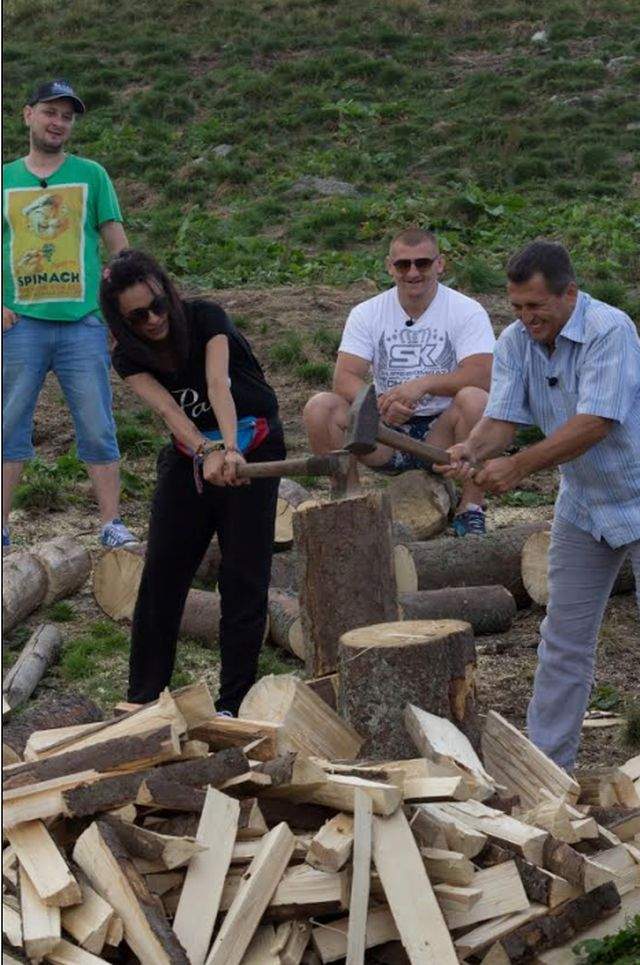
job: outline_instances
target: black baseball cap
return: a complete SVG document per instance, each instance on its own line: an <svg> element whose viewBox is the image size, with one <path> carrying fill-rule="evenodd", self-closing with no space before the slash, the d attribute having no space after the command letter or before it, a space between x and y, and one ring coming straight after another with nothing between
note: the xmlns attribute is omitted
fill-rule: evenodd
<svg viewBox="0 0 640 965"><path fill-rule="evenodd" d="M27 102L28 106L33 106L38 103L64 98L72 100L75 113L82 114L85 112L85 106L83 102L77 95L68 81L61 79L57 79L43 84L37 87Z"/></svg>

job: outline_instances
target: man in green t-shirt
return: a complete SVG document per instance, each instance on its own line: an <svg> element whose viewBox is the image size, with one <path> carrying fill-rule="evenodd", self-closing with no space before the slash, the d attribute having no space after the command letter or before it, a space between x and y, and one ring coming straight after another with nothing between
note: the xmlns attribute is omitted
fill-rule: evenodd
<svg viewBox="0 0 640 965"><path fill-rule="evenodd" d="M111 257L127 246L118 200L106 171L98 163L64 153L64 148L72 132L76 116L86 109L68 81L55 80L38 86L23 111L30 138L28 155L3 166L3 540L3 546L9 543L8 519L13 495L25 461L33 457L32 429L35 405L48 370L56 373L75 424L78 454L85 463L100 507L102 544L116 547L136 540L119 518L119 456L113 416L107 331L98 312L101 239Z"/></svg>

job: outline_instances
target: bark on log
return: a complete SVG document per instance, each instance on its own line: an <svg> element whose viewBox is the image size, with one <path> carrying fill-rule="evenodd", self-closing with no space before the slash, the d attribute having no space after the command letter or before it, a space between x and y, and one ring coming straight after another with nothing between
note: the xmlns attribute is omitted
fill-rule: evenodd
<svg viewBox="0 0 640 965"><path fill-rule="evenodd" d="M62 646L62 635L57 626L50 624L43 624L38 626L27 642L16 662L7 673L3 682L2 691L4 697L12 709L27 700L36 688L49 665L57 660Z"/></svg>
<svg viewBox="0 0 640 965"><path fill-rule="evenodd" d="M195 589L190 589L187 597L178 635L184 638L193 638L209 649L213 649L217 645L219 638L220 608L220 597L217 592Z"/></svg>
<svg viewBox="0 0 640 965"><path fill-rule="evenodd" d="M270 589L268 609L269 615L269 637L271 642L304 661L305 655L298 598L294 595L277 589Z"/></svg>
<svg viewBox="0 0 640 965"><path fill-rule="evenodd" d="M502 585L513 595L519 608L530 605L530 598L522 581L520 562L524 542L531 534L548 528L548 522L501 528L481 536L468 536L463 539L448 537L426 542L415 542L408 545L417 572L418 590L432 590L458 586Z"/></svg>
<svg viewBox="0 0 640 965"><path fill-rule="evenodd" d="M458 621L438 621L409 621L358 628L342 635L339 648L339 665L340 677L338 706L341 714L365 739L360 756L383 760L405 759L415 757L415 747L404 726L404 711L408 703L450 720L478 747L479 727L476 714L474 681L476 662L474 639L468 624Z"/></svg>
<svg viewBox="0 0 640 965"><path fill-rule="evenodd" d="M296 508L302 503L310 499L310 495L308 491L293 479L283 477L280 481L278 495L275 525L274 548L280 550L291 547L293 543L293 518Z"/></svg>
<svg viewBox="0 0 640 965"><path fill-rule="evenodd" d="M400 607L403 620L427 620L458 619L470 623L475 635L507 632L510 627L517 611L515 600L510 592L501 586L455 587L440 590L422 591L400 595Z"/></svg>
<svg viewBox="0 0 640 965"><path fill-rule="evenodd" d="M389 481L386 491L390 497L393 519L409 530L414 540L427 540L441 533L447 526L449 516L452 510L452 492L443 479L420 469L403 472Z"/></svg>
<svg viewBox="0 0 640 965"><path fill-rule="evenodd" d="M81 543L69 536L62 536L34 545L29 552L39 560L45 570L48 583L44 603L48 604L54 601L73 594L84 584L91 571L91 557L89 552Z"/></svg>
<svg viewBox="0 0 640 965"><path fill-rule="evenodd" d="M298 569L297 554L294 549L286 552L275 554L272 559L270 585L270 587L290 592L297 593L298 589Z"/></svg>
<svg viewBox="0 0 640 965"><path fill-rule="evenodd" d="M548 588L548 557L550 541L549 530L529 535L522 548L521 561L521 572L523 585L532 600L541 606L547 607L549 597ZM635 585L635 579L630 559L626 559L619 572L610 595L632 592Z"/></svg>
<svg viewBox="0 0 640 965"><path fill-rule="evenodd" d="M18 716L9 720L3 724L3 741L13 748L22 757L29 736L36 731L50 728L63 727L102 721L104 717L102 710L89 697L74 691L64 691L56 694L48 694L40 698Z"/></svg>
<svg viewBox="0 0 640 965"><path fill-rule="evenodd" d="M16 552L3 559L2 588L2 617L4 633L8 632L23 620L43 603L47 592L47 576L43 563L28 552Z"/></svg>
<svg viewBox="0 0 640 965"><path fill-rule="evenodd" d="M336 670L338 641L341 635L352 628L397 619L398 611L391 531L390 503L387 497L375 492L298 511L293 522L298 551L299 597L306 654L306 668L314 677Z"/></svg>

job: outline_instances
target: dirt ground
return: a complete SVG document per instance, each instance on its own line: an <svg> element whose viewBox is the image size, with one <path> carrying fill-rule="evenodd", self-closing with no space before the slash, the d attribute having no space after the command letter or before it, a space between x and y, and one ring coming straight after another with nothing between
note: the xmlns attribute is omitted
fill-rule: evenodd
<svg viewBox="0 0 640 965"><path fill-rule="evenodd" d="M339 332L351 306L377 292L372 283L365 282L340 290L319 286L258 290L234 290L211 293L233 316L246 320L246 333L278 394L290 455L304 452L305 438L300 416L303 405L314 389L298 379L293 370L275 369L268 364L270 349L286 331L296 331L303 335L321 326ZM544 611L535 608L519 612L511 631L503 635L477 638L478 662L478 694L480 710L496 709L517 726L523 727L535 669L539 624ZM640 650L640 624L633 594L611 598L601 633L595 684L611 684L624 700L640 699L640 674L637 667ZM63 533L75 534L96 556L100 551L96 540L97 524L95 511L87 499L60 512L40 512L13 511L12 532L15 542L25 545ZM73 429L57 383L49 376L36 412L35 439L39 455L49 461L68 451L73 442ZM634 752L622 746L620 728L585 731L579 766L609 765L623 761ZM500 506L492 499L489 506L488 523L491 528L512 523L552 518L552 505L533 508ZM80 618L71 628L62 624L63 633L80 633L83 623L102 617L87 585L74 602ZM126 522L142 539L146 535L148 504L143 499L125 501L122 509ZM486 305L497 332L511 319L503 297L476 296ZM139 404L114 375L113 382L116 411L130 411ZM545 473L526 483L529 490L552 494L556 484L555 473ZM153 461L148 458L127 462L127 467L148 478L153 472ZM364 478L375 486L375 477L367 471ZM82 490L88 492L87 483L81 483Z"/></svg>

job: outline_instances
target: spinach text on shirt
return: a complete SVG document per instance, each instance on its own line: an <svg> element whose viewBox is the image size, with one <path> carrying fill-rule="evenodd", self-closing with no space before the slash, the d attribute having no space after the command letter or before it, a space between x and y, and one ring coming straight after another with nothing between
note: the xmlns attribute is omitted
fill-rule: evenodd
<svg viewBox="0 0 640 965"><path fill-rule="evenodd" d="M483 353L491 354L495 341L488 314L478 302L442 284L438 284L437 293L423 314L408 327L406 311L401 307L396 286L356 306L349 314L339 350L362 358L372 363L376 391L379 395L410 380L424 376L453 372L465 357ZM450 405L452 398L426 395L421 399L415 410L417 416L437 415Z"/></svg>
<svg viewBox="0 0 640 965"><path fill-rule="evenodd" d="M607 436L583 454L560 467L561 481L556 508L558 515L599 540L604 538L613 549L640 539L640 340L631 319L621 311L580 292L573 313L558 335L554 352L550 355L545 347L532 339L521 322L515 321L501 334L495 348L491 390L485 416L514 423L535 424L548 436L576 414L588 414L612 420L613 425Z"/></svg>
<svg viewBox="0 0 640 965"><path fill-rule="evenodd" d="M138 360L120 343L115 348L112 359L115 370L123 378L145 372L152 374L157 381L170 392L189 418L202 432L219 427L209 401L206 379L206 345L214 337L221 334L226 335L229 341L229 360L230 388L238 418L253 415L272 419L278 415L277 396L265 380L263 372L246 339L235 327L221 307L212 302L200 299L182 301L185 315L189 345L186 362L175 371L154 369Z"/></svg>

